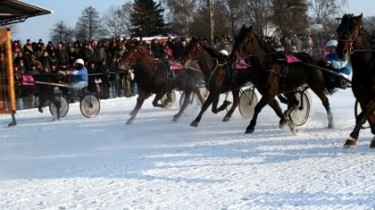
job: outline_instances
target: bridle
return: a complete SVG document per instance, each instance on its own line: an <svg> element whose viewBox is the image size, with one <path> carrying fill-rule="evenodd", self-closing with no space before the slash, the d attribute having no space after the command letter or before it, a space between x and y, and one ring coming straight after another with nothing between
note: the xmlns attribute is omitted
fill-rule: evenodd
<svg viewBox="0 0 375 210"><path fill-rule="evenodd" d="M360 36L364 33L363 30L362 25L359 25L358 28L354 29L355 30L350 30L350 25L349 21L353 21L351 19L347 19L347 23L346 23L345 27L341 27L337 30L339 35L337 36L339 37L338 41L341 42L349 42L349 48L345 48L342 50L346 50L347 49L349 54L353 54L356 50L352 49L354 48L353 46L358 40ZM357 32L356 36L355 37L354 33ZM353 17L349 17L347 18L351 18ZM341 33L340 31L341 28Z"/></svg>

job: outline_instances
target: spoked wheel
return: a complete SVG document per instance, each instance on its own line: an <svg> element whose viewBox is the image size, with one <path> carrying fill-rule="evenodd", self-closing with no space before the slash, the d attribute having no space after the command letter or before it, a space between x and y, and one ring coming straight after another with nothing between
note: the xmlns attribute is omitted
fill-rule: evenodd
<svg viewBox="0 0 375 210"><path fill-rule="evenodd" d="M160 100L162 105L163 105L164 108L168 109L172 107L175 102L176 98L176 94L175 91L171 91L170 93L166 93ZM169 97L166 95L169 94Z"/></svg>
<svg viewBox="0 0 375 210"><path fill-rule="evenodd" d="M308 120L310 112L311 107L310 100L311 102L311 98L308 92L306 91L299 91L294 94L299 102L299 104L297 108L293 110L292 111L289 116L290 119L295 125L300 126L302 125Z"/></svg>
<svg viewBox="0 0 375 210"><path fill-rule="evenodd" d="M200 101L199 96L195 93L191 93L191 94L188 100L189 101L187 106L183 112L184 115L186 116L190 116L194 114L199 110L202 105ZM183 92L180 97L180 106L181 108L184 102L185 96L185 92Z"/></svg>
<svg viewBox="0 0 375 210"><path fill-rule="evenodd" d="M355 114L355 119L359 114L359 113L363 112L362 111L361 107L358 101L356 99L355 104L354 112ZM370 127L370 125L368 121L367 122L367 119L365 123L361 125L361 128L365 129Z"/></svg>
<svg viewBox="0 0 375 210"><path fill-rule="evenodd" d="M62 118L66 116L69 110L69 104L65 96L62 96L60 93L59 95L55 95L52 97L56 98L54 99L60 103L60 118ZM49 108L50 112L52 116L56 119L57 117L57 108L55 104L51 102L50 101Z"/></svg>
<svg viewBox="0 0 375 210"><path fill-rule="evenodd" d="M256 105L258 102L258 98L255 92L255 91L254 87L253 87L243 90L240 96L240 100L239 105L238 105L241 116L245 119L248 119L252 117L254 113L254 109Z"/></svg>
<svg viewBox="0 0 375 210"><path fill-rule="evenodd" d="M96 96L92 94L88 94L84 96L83 97L80 102L80 108L82 115L86 117L87 118L92 118L97 116L100 110L100 102L97 96Z"/></svg>

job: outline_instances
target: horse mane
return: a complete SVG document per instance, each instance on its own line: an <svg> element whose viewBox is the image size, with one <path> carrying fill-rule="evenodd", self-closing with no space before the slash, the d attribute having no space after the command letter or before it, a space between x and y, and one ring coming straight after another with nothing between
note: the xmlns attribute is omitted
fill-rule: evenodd
<svg viewBox="0 0 375 210"><path fill-rule="evenodd" d="M210 46L206 45L202 45L202 46L213 58L217 58L220 59L225 60L229 59L229 56L225 55L222 53L221 53L216 49Z"/></svg>

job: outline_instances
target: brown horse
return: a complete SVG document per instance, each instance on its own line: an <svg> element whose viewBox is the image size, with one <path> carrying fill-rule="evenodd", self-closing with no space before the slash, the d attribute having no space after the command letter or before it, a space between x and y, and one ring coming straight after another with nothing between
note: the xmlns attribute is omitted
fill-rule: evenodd
<svg viewBox="0 0 375 210"><path fill-rule="evenodd" d="M374 113L375 107L375 42L371 40L370 34L365 31L362 26L362 14L358 16L354 16L351 14L345 14L343 17L337 31L339 37L337 51L339 58L344 59L350 59L353 71L352 80L352 90L355 97L359 103L363 111L356 117L356 124L348 139L344 145L346 147L355 147L361 126L367 119L369 121L371 128L371 132L375 135L375 117ZM370 148L375 148L375 137L371 140Z"/></svg>
<svg viewBox="0 0 375 210"><path fill-rule="evenodd" d="M233 68L232 64L229 57L210 47L204 44L201 40L193 39L187 46L183 58L185 61L185 66L189 66L189 68L197 68L203 72L206 87L209 91L209 95L201 108L200 112L194 121L190 125L194 127L197 127L204 113L212 103L212 112L217 113L225 109L230 104L225 102L217 109L220 94L231 91L233 96L233 104L223 119L224 122L228 121L239 103L239 94L240 88L244 86L246 82L251 82L251 73L247 68L237 69ZM282 111L277 101L273 99L270 103L275 112L282 116ZM195 63L193 65L192 62L196 62L199 67L194 67Z"/></svg>
<svg viewBox="0 0 375 210"><path fill-rule="evenodd" d="M307 84L320 99L327 112L328 128L333 128L333 119L328 98L325 93L332 94L336 89L325 84L328 79L318 67L319 61L304 53L293 54L293 56L299 60L298 62L288 63L284 61L284 54L276 52L273 48L269 47L261 37L250 27L243 26L235 40L231 57L233 59L245 58L251 66L252 72L252 81L254 85L262 95L261 99L255 107L253 117L246 129L246 133L250 133L254 132L257 118L263 107L273 100L276 95L283 94L288 98L288 108L281 117L282 121L287 122L292 132L296 132L295 126L287 117L294 108L298 107L298 101L295 96L294 91L302 85Z"/></svg>
<svg viewBox="0 0 375 210"><path fill-rule="evenodd" d="M135 74L135 80L138 86L139 92L136 105L134 109L131 113L131 116L127 122L127 124L131 124L135 119L138 112L141 108L145 99L146 99L153 93L155 93L155 97L153 101L153 106L158 107L164 107L164 105L157 102L168 92L175 89L181 90L185 92L185 97L184 102L179 111L173 118L173 122L178 120L189 103L189 99L192 92L200 95L199 86L196 84L202 80L202 76L201 72L189 69L172 70L165 61L159 60L155 60L153 56L150 54L150 50L143 43L137 43L133 46L130 46L124 53L120 61L122 66L126 66L131 65Z"/></svg>

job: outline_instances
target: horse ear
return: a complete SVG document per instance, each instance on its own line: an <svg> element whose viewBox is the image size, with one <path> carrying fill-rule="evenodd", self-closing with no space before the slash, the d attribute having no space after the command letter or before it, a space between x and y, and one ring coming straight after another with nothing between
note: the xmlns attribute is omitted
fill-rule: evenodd
<svg viewBox="0 0 375 210"><path fill-rule="evenodd" d="M362 18L363 17L363 13L361 13L358 17L358 18Z"/></svg>

